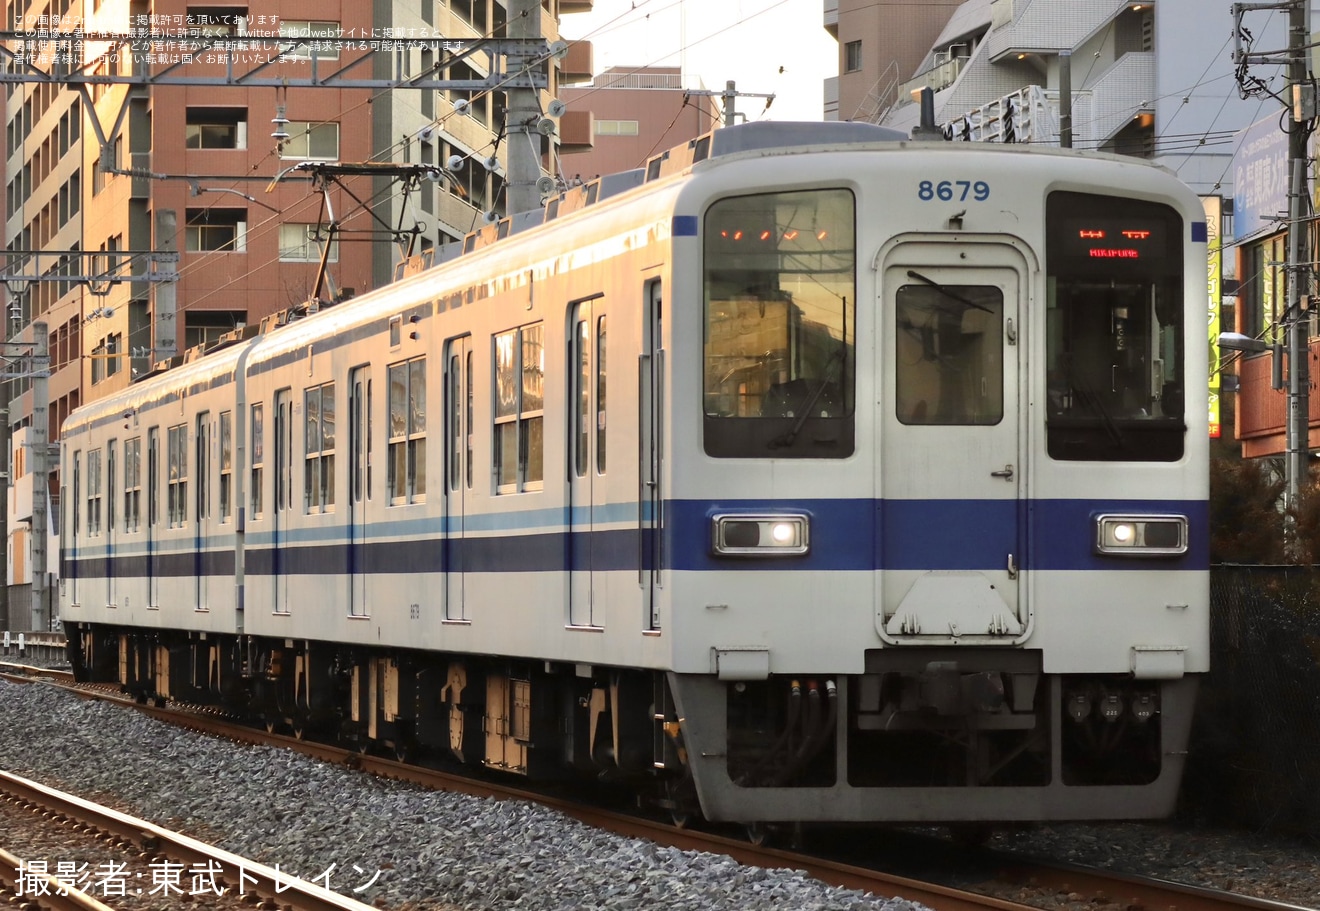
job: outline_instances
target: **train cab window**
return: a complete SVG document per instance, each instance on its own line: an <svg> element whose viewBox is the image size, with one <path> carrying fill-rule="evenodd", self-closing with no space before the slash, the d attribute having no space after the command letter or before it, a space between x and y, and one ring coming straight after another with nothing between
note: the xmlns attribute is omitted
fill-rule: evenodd
<svg viewBox="0 0 1320 911"><path fill-rule="evenodd" d="M544 477L543 400L544 378L544 346L543 325L538 323L502 333L494 337L495 399L494 432L494 473L498 493L511 493L542 488Z"/></svg>
<svg viewBox="0 0 1320 911"><path fill-rule="evenodd" d="M187 457L187 424L180 424L167 429L167 522L170 527L182 526L187 520L187 478L188 474Z"/></svg>
<svg viewBox="0 0 1320 911"><path fill-rule="evenodd" d="M141 437L136 437L125 441L123 453L124 473L123 495L124 499L123 512L123 531L128 532L137 532L140 526L141 480Z"/></svg>
<svg viewBox="0 0 1320 911"><path fill-rule="evenodd" d="M1183 234L1189 230L1177 212L1166 205L1124 198L1056 191L1047 198L1046 432L1048 455L1057 460L1177 461L1184 452L1184 365Z"/></svg>
<svg viewBox="0 0 1320 911"><path fill-rule="evenodd" d="M102 510L102 474L101 469L102 453L100 449L87 452L87 477L86 481L87 497L86 526L88 535L94 537L100 534Z"/></svg>
<svg viewBox="0 0 1320 911"><path fill-rule="evenodd" d="M704 216L703 265L705 321L703 442L706 454L717 457L845 458L854 450L856 292L855 200L846 188L736 196L713 203Z"/></svg>
<svg viewBox="0 0 1320 911"><path fill-rule="evenodd" d="M387 462L387 483L392 506L424 501L426 490L426 370L425 358L421 357L390 365L388 369L389 395L389 431Z"/></svg>
<svg viewBox="0 0 1320 911"><path fill-rule="evenodd" d="M304 490L305 508L308 513L330 511L334 504L335 470L335 430L336 416L334 396L336 384L328 383L305 391L305 459Z"/></svg>

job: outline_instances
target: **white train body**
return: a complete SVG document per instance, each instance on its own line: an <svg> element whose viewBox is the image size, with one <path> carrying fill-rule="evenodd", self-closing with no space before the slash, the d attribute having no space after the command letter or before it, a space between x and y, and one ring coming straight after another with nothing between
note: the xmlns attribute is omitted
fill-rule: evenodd
<svg viewBox="0 0 1320 911"><path fill-rule="evenodd" d="M1198 199L1162 169L1115 157L966 144L914 143L852 124L761 125L725 130L653 163L650 180L604 199L596 185L569 193L543 223L495 240L508 224L468 238L468 252L377 291L224 348L80 409L63 426L61 612L77 668L147 696L246 702L269 720L409 752L420 748L527 775L611 772L633 776L675 810L735 821L976 821L1162 816L1176 797L1197 678L1208 666L1207 445L1204 218Z"/></svg>

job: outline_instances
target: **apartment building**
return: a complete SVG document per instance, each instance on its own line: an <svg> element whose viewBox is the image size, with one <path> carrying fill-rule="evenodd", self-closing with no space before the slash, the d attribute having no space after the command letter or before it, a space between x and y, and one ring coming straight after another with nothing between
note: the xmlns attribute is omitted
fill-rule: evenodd
<svg viewBox="0 0 1320 911"><path fill-rule="evenodd" d="M600 73L588 84L562 87L560 95L567 107L560 153L563 176L571 180L579 178L583 180L644 166L649 157L709 131L720 123L720 111L712 94L697 80L686 81L679 67L652 66L640 67L617 66Z"/></svg>

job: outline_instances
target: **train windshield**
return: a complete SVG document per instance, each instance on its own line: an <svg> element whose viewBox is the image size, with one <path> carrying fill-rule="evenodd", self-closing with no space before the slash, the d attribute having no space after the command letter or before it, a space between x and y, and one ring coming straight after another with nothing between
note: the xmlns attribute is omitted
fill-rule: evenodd
<svg viewBox="0 0 1320 911"><path fill-rule="evenodd" d="M1058 460L1177 461L1184 452L1184 376L1183 221L1176 211L1165 205L1120 198L1057 191L1047 201L1047 442L1049 455Z"/></svg>
<svg viewBox="0 0 1320 911"><path fill-rule="evenodd" d="M712 204L704 218L704 443L707 454L719 457L845 458L854 448L855 305L855 201L849 190L829 189L741 196Z"/></svg>

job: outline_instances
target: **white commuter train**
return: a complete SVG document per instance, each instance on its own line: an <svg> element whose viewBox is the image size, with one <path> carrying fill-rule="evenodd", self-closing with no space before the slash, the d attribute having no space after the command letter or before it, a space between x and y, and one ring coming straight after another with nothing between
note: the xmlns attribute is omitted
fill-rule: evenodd
<svg viewBox="0 0 1320 911"><path fill-rule="evenodd" d="M244 706L269 723L333 735L368 748L427 753L527 775L625 778L672 812L734 822L964 822L1161 816L1173 809L1199 680L1208 664L1206 225L1200 200L1166 171L1134 159L1066 151L915 141L867 124L814 123L730 127L553 200L543 212L489 226L434 266L379 290L221 348L80 409L63 426L60 608L76 672L147 697Z"/></svg>

